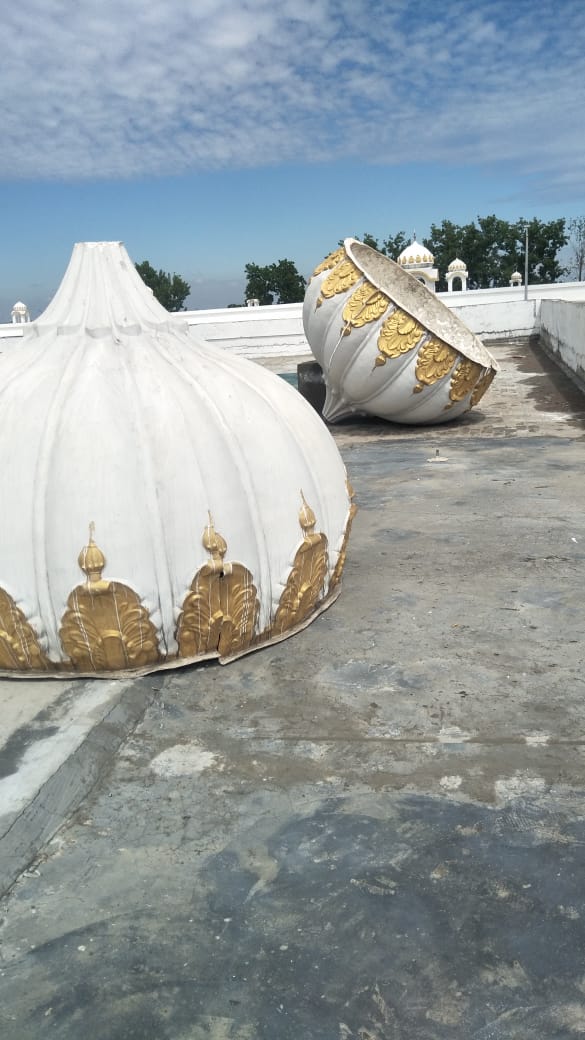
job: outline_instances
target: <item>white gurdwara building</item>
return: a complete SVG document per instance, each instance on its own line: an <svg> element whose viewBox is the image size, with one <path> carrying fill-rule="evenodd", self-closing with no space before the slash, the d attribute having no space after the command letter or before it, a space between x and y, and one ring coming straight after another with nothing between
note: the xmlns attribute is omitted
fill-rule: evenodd
<svg viewBox="0 0 585 1040"><path fill-rule="evenodd" d="M234 358L196 338L182 319L167 312L145 287L121 243L82 243L75 246L67 272L53 301L38 319L26 325L19 345L0 358L0 464L3 475L3 500L0 515L0 673L14 675L114 675L172 667L214 656L224 661L300 630L337 597L354 506L343 463L329 432L308 403L283 380L250 361Z"/></svg>

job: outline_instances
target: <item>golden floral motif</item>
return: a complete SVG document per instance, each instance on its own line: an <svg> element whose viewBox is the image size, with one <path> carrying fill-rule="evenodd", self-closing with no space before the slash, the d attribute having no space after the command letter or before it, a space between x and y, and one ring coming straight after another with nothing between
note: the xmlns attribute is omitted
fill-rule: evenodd
<svg viewBox="0 0 585 1040"><path fill-rule="evenodd" d="M50 666L50 662L43 652L36 634L22 611L16 604L12 598L4 589L0 588L0 669L4 670L25 671L46 671Z"/></svg>
<svg viewBox="0 0 585 1040"><path fill-rule="evenodd" d="M86 583L75 588L68 598L59 633L64 652L68 655L75 670L83 672L117 671L144 667L160 660L156 629L138 596L129 586L102 578L102 572L106 562L105 557L93 540L93 523L90 527L89 544L81 550L78 560L80 568L86 575Z"/></svg>
<svg viewBox="0 0 585 1040"><path fill-rule="evenodd" d="M414 394L423 391L424 387L432 385L441 379L450 371L458 356L457 352L447 344L437 338L430 338L419 350L416 367L416 377L419 382L413 389Z"/></svg>
<svg viewBox="0 0 585 1040"><path fill-rule="evenodd" d="M303 541L298 549L270 631L271 636L279 635L299 625L312 613L324 590L324 585L328 570L327 537L322 533L315 533L316 518L313 511L306 502L301 491L302 505L299 515L299 522L304 534Z"/></svg>
<svg viewBox="0 0 585 1040"><path fill-rule="evenodd" d="M397 307L393 312L383 323L379 333L377 345L379 353L374 364L379 365L385 364L388 358L396 358L408 352L414 348L425 332L423 326L408 314Z"/></svg>
<svg viewBox="0 0 585 1040"><path fill-rule="evenodd" d="M362 274L352 261L345 259L334 268L321 284L320 293L316 306L318 307L322 304L324 299L331 298L336 295L347 291L360 280Z"/></svg>
<svg viewBox="0 0 585 1040"><path fill-rule="evenodd" d="M333 268L345 258L345 248L342 246L329 254L313 271L312 277L316 277L325 270L329 270Z"/></svg>
<svg viewBox="0 0 585 1040"><path fill-rule="evenodd" d="M231 656L246 649L252 642L259 612L259 603L252 575L242 564L223 561L228 546L221 535L215 531L211 515L204 531L202 541L211 558L202 566L195 576L184 601L177 625L176 637L179 648L179 658L189 658L216 652L222 657Z"/></svg>
<svg viewBox="0 0 585 1040"><path fill-rule="evenodd" d="M353 520L357 511L357 506L354 501L355 493L351 483L347 479L346 484L350 505L349 511L346 523L342 545L339 554L330 583L329 589L333 588L340 582L345 563L348 544Z"/></svg>
<svg viewBox="0 0 585 1040"><path fill-rule="evenodd" d="M383 315L389 306L390 301L388 297L369 283L369 282L360 285L346 302L342 314L343 320L346 324L343 330L343 335L350 335L352 328L360 328L371 322L375 321Z"/></svg>
<svg viewBox="0 0 585 1040"><path fill-rule="evenodd" d="M495 376L496 372L493 368L484 369L484 370L477 383L476 384L472 394L470 405L474 407L478 404L490 386Z"/></svg>
<svg viewBox="0 0 585 1040"><path fill-rule="evenodd" d="M467 358L463 358L459 363L451 376L449 396L451 402L459 402L463 400L471 393L481 374L482 370L482 365Z"/></svg>

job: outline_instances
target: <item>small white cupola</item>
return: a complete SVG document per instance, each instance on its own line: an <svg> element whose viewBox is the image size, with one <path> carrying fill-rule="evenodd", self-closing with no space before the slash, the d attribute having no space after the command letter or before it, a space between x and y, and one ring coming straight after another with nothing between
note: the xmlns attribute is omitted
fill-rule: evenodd
<svg viewBox="0 0 585 1040"><path fill-rule="evenodd" d="M400 253L397 262L402 268L412 274L431 291L435 293L438 279L438 271L434 266L434 257L427 248L416 240L416 233L414 233L411 243Z"/></svg>
<svg viewBox="0 0 585 1040"><path fill-rule="evenodd" d="M30 322L30 315L27 306L21 301L17 301L14 305L11 312L11 319L13 324L26 323Z"/></svg>
<svg viewBox="0 0 585 1040"><path fill-rule="evenodd" d="M453 285L455 280L460 280L460 291L466 291L467 287L468 273L465 262L456 257L448 266L446 277L448 292L456 291L457 287Z"/></svg>

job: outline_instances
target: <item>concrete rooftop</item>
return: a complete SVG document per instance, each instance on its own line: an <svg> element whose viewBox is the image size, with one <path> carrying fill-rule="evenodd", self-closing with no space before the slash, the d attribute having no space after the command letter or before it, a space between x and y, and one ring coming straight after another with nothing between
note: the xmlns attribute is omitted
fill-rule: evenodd
<svg viewBox="0 0 585 1040"><path fill-rule="evenodd" d="M5 734L1 776L0 881L4 882L0 937L0 1037L4 1040L127 1040L568 1040L585 1035L585 764L583 610L585 555L585 407L583 396L533 347L512 342L493 350L503 369L479 408L452 427L416 430L360 421L334 430L359 503L340 600L303 634L223 667L212 664L125 682L0 682L0 698Z"/></svg>

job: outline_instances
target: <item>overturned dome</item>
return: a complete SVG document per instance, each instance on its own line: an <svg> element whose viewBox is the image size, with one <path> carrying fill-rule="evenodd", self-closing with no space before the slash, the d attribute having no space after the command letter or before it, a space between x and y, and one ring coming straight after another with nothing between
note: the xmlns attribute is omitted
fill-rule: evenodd
<svg viewBox="0 0 585 1040"><path fill-rule="evenodd" d="M303 323L308 342L323 371L326 388L323 416L331 423L357 415L371 415L402 424L432 424L453 420L479 403L499 368L495 360L462 320L403 267L363 243L350 237L316 267L306 291L303 307Z"/></svg>
<svg viewBox="0 0 585 1040"><path fill-rule="evenodd" d="M343 463L333 440L314 410L283 380L250 361L233 357L195 337L181 318L167 313L145 286L121 243L77 243L59 290L43 314L26 327L20 343L0 358L0 453L4 490L0 522L0 673L14 675L109 675L150 671L214 657L224 661L300 630L337 597L354 506Z"/></svg>

